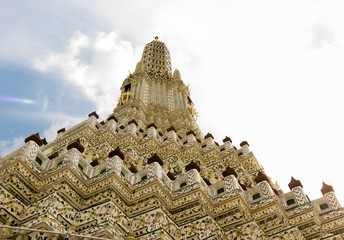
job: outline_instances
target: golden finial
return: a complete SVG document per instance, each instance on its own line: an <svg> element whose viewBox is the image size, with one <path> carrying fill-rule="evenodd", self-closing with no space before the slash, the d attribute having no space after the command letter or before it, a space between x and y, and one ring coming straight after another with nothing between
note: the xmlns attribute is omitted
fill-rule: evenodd
<svg viewBox="0 0 344 240"><path fill-rule="evenodd" d="M158 37L158 36L156 36L154 37L157 42L159 38Z"/></svg>

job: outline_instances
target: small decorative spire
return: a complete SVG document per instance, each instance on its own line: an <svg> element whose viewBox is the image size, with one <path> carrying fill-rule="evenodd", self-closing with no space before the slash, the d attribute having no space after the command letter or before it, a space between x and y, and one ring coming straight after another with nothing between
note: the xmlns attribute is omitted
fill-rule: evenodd
<svg viewBox="0 0 344 240"><path fill-rule="evenodd" d="M159 156L155 153L152 157L148 159L147 163L150 164L154 162L158 162L162 167L163 163L163 162Z"/></svg>
<svg viewBox="0 0 344 240"><path fill-rule="evenodd" d="M262 172L260 170L255 178L255 182L258 183L265 181L269 182L269 181L268 177Z"/></svg>
<svg viewBox="0 0 344 240"><path fill-rule="evenodd" d="M290 189L291 190L296 187L301 186L299 187L303 188L303 186L301 182L299 181L301 180L297 180L292 177L291 176L291 180L289 184L288 185L288 186Z"/></svg>
<svg viewBox="0 0 344 240"><path fill-rule="evenodd" d="M114 116L110 116L107 120L107 121L114 120L116 122L118 122L117 118Z"/></svg>
<svg viewBox="0 0 344 240"><path fill-rule="evenodd" d="M134 124L137 126L138 126L138 124L135 119L133 119L129 121L128 124L129 125L133 123Z"/></svg>
<svg viewBox="0 0 344 240"><path fill-rule="evenodd" d="M153 128L157 129L157 127L154 123L150 123L152 124L147 125L147 129L152 128L150 127L155 127Z"/></svg>
<svg viewBox="0 0 344 240"><path fill-rule="evenodd" d="M323 184L323 185L321 189L322 194L324 195L329 192L334 192L334 190L332 186L331 185L327 185L324 181Z"/></svg>
<svg viewBox="0 0 344 240"><path fill-rule="evenodd" d="M154 38L157 42L159 38L160 37L156 36Z"/></svg>
<svg viewBox="0 0 344 240"><path fill-rule="evenodd" d="M222 173L223 177L228 177L226 176L235 175L233 176L237 177L237 174L234 169L232 169L229 165Z"/></svg>
<svg viewBox="0 0 344 240"><path fill-rule="evenodd" d="M173 79L176 80L181 80L181 75L178 69L175 69L174 73L173 74Z"/></svg>
<svg viewBox="0 0 344 240"><path fill-rule="evenodd" d="M96 111L92 112L87 116L89 117L94 116L97 120L99 117L99 116L96 112Z"/></svg>
<svg viewBox="0 0 344 240"><path fill-rule="evenodd" d="M45 143L44 142L40 137L38 132L35 134L33 134L28 137L25 139L25 143L30 142L28 141L33 141L39 145L40 146L41 146Z"/></svg>
<svg viewBox="0 0 344 240"><path fill-rule="evenodd" d="M81 143L79 139L77 139L77 140L69 144L68 143L67 150L73 149L71 148L75 148L79 151L81 152L79 153L83 153L85 149L83 145Z"/></svg>
<svg viewBox="0 0 344 240"><path fill-rule="evenodd" d="M194 131L191 130L186 133L187 136L191 134L194 136L196 136L196 133L195 135Z"/></svg>
<svg viewBox="0 0 344 240"><path fill-rule="evenodd" d="M185 170L188 171L192 169L196 169L199 173L201 170L197 163L196 163L192 161L193 162L191 162L187 165L185 166Z"/></svg>
<svg viewBox="0 0 344 240"><path fill-rule="evenodd" d="M177 132L177 130L172 126L170 127L166 130L167 132L172 131Z"/></svg>
<svg viewBox="0 0 344 240"><path fill-rule="evenodd" d="M124 155L121 151L119 147L118 147L113 151L111 151L108 155L109 159L110 158L114 156L117 156L123 160L124 160L125 156Z"/></svg>
<svg viewBox="0 0 344 240"><path fill-rule="evenodd" d="M138 73L143 71L142 62L143 61L139 61L136 66L135 71L135 73Z"/></svg>
<svg viewBox="0 0 344 240"><path fill-rule="evenodd" d="M212 134L208 132L205 136L204 139L206 139L210 137L210 138L214 139L213 135Z"/></svg>
<svg viewBox="0 0 344 240"><path fill-rule="evenodd" d="M66 131L66 129L64 128L62 128L58 130L57 133L58 134Z"/></svg>
<svg viewBox="0 0 344 240"><path fill-rule="evenodd" d="M240 144L241 148L242 147L246 145L249 146L248 142L246 141L242 141Z"/></svg>

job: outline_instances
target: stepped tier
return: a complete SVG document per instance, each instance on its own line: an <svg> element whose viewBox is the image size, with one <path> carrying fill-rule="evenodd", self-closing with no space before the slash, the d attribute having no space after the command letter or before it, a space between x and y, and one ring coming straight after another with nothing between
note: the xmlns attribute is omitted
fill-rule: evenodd
<svg viewBox="0 0 344 240"><path fill-rule="evenodd" d="M138 239L142 240L159 239L214 239L265 239L269 240L286 239L324 239L333 240L344 239L344 211L335 195L333 187L324 183L321 190L323 197L311 201L304 192L302 182L292 177L289 187L290 191L285 193L272 181L249 148L248 142L243 141L238 149L232 145L232 140L227 136L221 145L215 141L212 134L203 135L196 122L197 116L188 88L183 82L179 70L172 71L170 56L166 45L157 38L145 47L141 60L137 65L135 72L126 78L121 87L121 94L117 106L107 119L100 121L97 112L91 112L86 120L69 129L60 129L55 140L49 143L37 133L26 138L24 146L0 160L0 239L19 239L23 240L44 239Z"/></svg>

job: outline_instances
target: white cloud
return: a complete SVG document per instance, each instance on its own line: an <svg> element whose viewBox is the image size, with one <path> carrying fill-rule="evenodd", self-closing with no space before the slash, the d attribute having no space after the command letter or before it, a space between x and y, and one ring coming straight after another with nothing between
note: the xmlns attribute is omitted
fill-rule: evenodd
<svg viewBox="0 0 344 240"><path fill-rule="evenodd" d="M110 114L112 109L115 107L121 82L128 74L129 68L134 68L139 59L142 49L134 49L130 43L120 39L115 32L105 33L100 33L94 40L80 32L77 32L70 42L66 51L62 53L51 52L46 58L35 59L33 67L37 70L46 72L56 69L62 72L65 80L69 83L78 87L88 99L94 102L97 111L103 118L106 114ZM91 52L91 62L87 64L80 54L86 50Z"/></svg>
<svg viewBox="0 0 344 240"><path fill-rule="evenodd" d="M0 141L0 157L2 158L9 154L18 149L24 145L24 138L22 137L17 137L15 138L14 138L9 141Z"/></svg>
<svg viewBox="0 0 344 240"><path fill-rule="evenodd" d="M71 39L66 53L61 53L59 54L51 52L47 58L43 60L35 59L34 66L35 69L44 72L50 71L53 67L60 67L62 72L69 78L77 77L79 73L83 74L87 67L79 61L76 57L78 56L80 52L83 48L87 48L89 45L89 38L80 32L76 32L75 36Z"/></svg>
<svg viewBox="0 0 344 240"><path fill-rule="evenodd" d="M45 129L41 135L42 138L46 138L48 142L52 141L56 138L57 134L57 131L62 128L66 128L66 130L85 120L80 118L75 118L65 115L64 118L69 120L61 120L53 122L47 129ZM0 157L2 158L18 149L24 145L24 137L20 136L6 141L0 141Z"/></svg>
<svg viewBox="0 0 344 240"><path fill-rule="evenodd" d="M48 142L52 141L56 138L57 134L57 131L62 128L66 128L67 131L68 129L68 128L72 127L81 122L82 121L76 120L67 120L65 121L60 121L52 123L48 128L43 131L43 135L47 140Z"/></svg>

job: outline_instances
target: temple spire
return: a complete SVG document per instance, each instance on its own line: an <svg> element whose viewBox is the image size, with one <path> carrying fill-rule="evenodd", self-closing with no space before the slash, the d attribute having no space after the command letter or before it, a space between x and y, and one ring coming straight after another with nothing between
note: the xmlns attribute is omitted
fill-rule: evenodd
<svg viewBox="0 0 344 240"><path fill-rule="evenodd" d="M172 69L170 55L169 51L164 42L160 41L158 37L156 36L153 41L147 44L144 49L141 60L143 66L143 70L151 76L156 77L167 80L172 80Z"/></svg>

